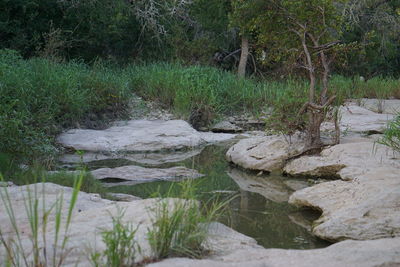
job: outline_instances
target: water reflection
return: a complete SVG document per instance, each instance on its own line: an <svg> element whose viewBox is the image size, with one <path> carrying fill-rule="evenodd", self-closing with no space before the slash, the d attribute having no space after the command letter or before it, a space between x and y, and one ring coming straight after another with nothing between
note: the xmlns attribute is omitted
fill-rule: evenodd
<svg viewBox="0 0 400 267"><path fill-rule="evenodd" d="M205 201L215 196L230 197L234 194L239 194L230 204L228 212L221 218L221 222L244 234L256 239L260 245L269 248L282 248L305 249L324 247L330 244L312 236L310 232L312 220L317 218L318 214L300 211L286 203L292 191L308 186L306 182L287 178L279 175L259 176L230 166L225 159L225 153L228 147L218 146L208 146L200 154L180 162L163 164L156 167L170 167L179 165L194 169L207 176L195 180L197 187L198 198ZM180 188L175 185L171 191L171 186L174 182L159 181L150 183L127 186L118 185L109 189L113 192L130 194L144 198L154 196L154 192L179 196Z"/></svg>

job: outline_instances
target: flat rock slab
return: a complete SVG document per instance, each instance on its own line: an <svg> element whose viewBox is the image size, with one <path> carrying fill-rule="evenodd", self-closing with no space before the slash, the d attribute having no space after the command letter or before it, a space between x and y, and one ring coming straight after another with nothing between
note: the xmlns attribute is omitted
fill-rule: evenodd
<svg viewBox="0 0 400 267"><path fill-rule="evenodd" d="M349 143L336 145L323 150L319 156L306 156L293 160L285 166L284 171L288 174L296 176L297 175L323 177L337 177L346 180L351 180L358 177L363 174L370 172L377 168L394 168L399 170L399 178L400 176L400 154L394 152L388 147L375 143L372 141L363 141L365 142Z"/></svg>
<svg viewBox="0 0 400 267"><path fill-rule="evenodd" d="M292 161L283 169L288 173L293 175L314 176L335 176L343 180L322 183L296 192L290 197L289 202L294 205L315 208L322 211L322 215L314 224L312 232L321 238L333 241L338 241L346 239L357 239L361 240L400 236L400 157L386 147L372 142L361 142L336 145L323 151L320 156L313 156L303 157Z"/></svg>
<svg viewBox="0 0 400 267"><path fill-rule="evenodd" d="M356 100L351 101L354 103L359 103L360 106L377 113L391 114L396 115L400 113L400 99L372 99L362 98L364 99Z"/></svg>
<svg viewBox="0 0 400 267"><path fill-rule="evenodd" d="M275 170L279 170L283 168L287 159L303 150L304 146L303 140L299 137L294 136L290 138L288 137L274 135L274 136L257 137L244 139L240 141L229 149L226 155L228 161L246 169L255 170L260 170L270 172Z"/></svg>
<svg viewBox="0 0 400 267"><path fill-rule="evenodd" d="M290 198L289 203L299 206L303 206L316 208L322 211L322 215L318 220L314 222L312 232L318 237L332 241L338 241L346 239L350 239L365 240L400 236L400 170L393 168L380 168L363 175L352 181L335 181L318 184L318 185L295 192Z"/></svg>
<svg viewBox="0 0 400 267"><path fill-rule="evenodd" d="M158 181L177 181L185 179L193 179L205 176L195 170L184 167L175 167L162 169L160 168L147 168L136 166L122 166L124 167L110 168L105 168L97 169L90 172L97 179L116 179L121 180L121 182L113 183L106 183L105 185L111 186L118 185L132 185L142 183Z"/></svg>
<svg viewBox="0 0 400 267"><path fill-rule="evenodd" d="M222 121L212 126L211 129L212 132L221 133L234 133L243 132L244 130L240 127L228 121Z"/></svg>
<svg viewBox="0 0 400 267"><path fill-rule="evenodd" d="M386 128L388 123L396 117L391 114L383 114L377 113L365 108L356 105L352 103L348 104L348 105L340 107L339 114L340 112L340 120L339 124L342 133L347 133L351 132L360 133L383 133ZM321 131L333 131L334 127L333 123L328 122L321 124Z"/></svg>
<svg viewBox="0 0 400 267"><path fill-rule="evenodd" d="M321 267L338 267L349 266L353 267L400 266L400 238L391 238L385 239L365 241L344 241L323 249L301 250L267 249L244 249L234 251L228 255L214 257L210 259L196 260L184 258L179 258L167 259L161 262L150 264L151 267L184 267L188 266L193 267L240 267L244 266L249 267L261 267L265 266L272 267L285 267L289 266L304 267L316 266Z"/></svg>
<svg viewBox="0 0 400 267"><path fill-rule="evenodd" d="M73 211L72 222L68 231L68 241L65 248L69 252L62 266L90 266L88 256L92 252L105 250L105 246L100 232L112 229L112 216L118 216L123 210L122 224L132 224L133 229L137 229L135 237L141 248L141 252L136 255L136 260L140 261L144 258L150 258L152 255L147 238L148 229L152 227L152 211L162 201L166 201L167 207L172 209L177 202L186 201L178 199L147 199L121 203L102 199L97 195L80 192L76 206ZM48 209L58 201L63 201L62 210L62 222L59 240L63 240L66 216L68 212L72 192L72 188L63 187L55 184L46 183L26 186L8 188L9 198L14 210L21 236L23 248L28 254L32 245L29 238L31 234L25 207L25 200L29 198L28 187L32 195L36 190L38 197L39 209L41 218L43 198ZM210 233L207 244L207 248L214 252L226 254L232 249L242 249L259 248L254 239L245 236L229 228L218 223L212 223L208 228ZM51 260L55 233L55 215L54 211L49 214L46 233L47 243L47 255ZM7 240L15 235L6 212L4 203L0 201L0 221L2 232ZM0 245L0 262L5 262L5 254L4 247ZM39 246L44 246L42 239L42 233L39 232ZM40 218L39 223L40 231L42 227Z"/></svg>
<svg viewBox="0 0 400 267"><path fill-rule="evenodd" d="M127 121L125 125L114 126L105 130L99 130L77 129L70 130L60 135L57 140L60 143L65 147L80 150L95 152L102 152L106 151L117 152L154 152L159 151L188 149L208 143L223 141L235 137L235 135L225 134L219 134L201 133L192 128L188 123L182 120L173 120L167 121L157 120L153 121L143 120Z"/></svg>

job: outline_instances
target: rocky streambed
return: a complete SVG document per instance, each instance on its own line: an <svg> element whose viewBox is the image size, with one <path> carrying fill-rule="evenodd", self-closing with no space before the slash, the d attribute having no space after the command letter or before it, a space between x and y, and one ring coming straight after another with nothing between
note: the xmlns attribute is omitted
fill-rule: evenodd
<svg viewBox="0 0 400 267"><path fill-rule="evenodd" d="M147 257L150 252L146 237L146 232L151 222L148 212L158 199L139 199L131 195L146 198L156 189L170 188L170 183L184 179L195 179L205 186L199 188L206 199L211 195L240 195L231 204L232 213L220 220L237 231L216 222L209 228L210 236L207 245L212 252L207 259L195 260L182 258L165 260L152 265L165 266L395 266L400 265L400 157L388 148L374 143L388 122L400 108L400 102L364 100L364 106L349 103L341 109L342 144L326 148L318 156L305 156L293 159L304 147L301 135L290 137L247 134L222 134L198 132L185 122L178 120L137 120L117 123L112 127L103 131L76 129L62 134L57 140L67 148L86 151L83 155L67 154L60 159L63 167L72 167L84 163L88 165L94 177L104 181L111 192L118 193L123 202L105 200L96 195L80 193L71 229L71 246L75 247L73 260L80 259L80 267L88 263L86 253L88 247L105 248L99 236L99 229L111 229L111 215L121 208L126 209L124 220L138 226L138 241L144 249L141 257ZM49 205L57 199L56 195L63 191L65 196L71 195L71 189L47 183L44 192ZM10 187L10 196L13 203L22 209L27 187ZM0 222L5 233L12 233L11 229L4 215L4 207L0 207ZM328 122L322 128L327 143L333 126ZM28 227L27 218L22 213L17 215L18 221L24 229ZM320 211L308 215L294 206L311 208ZM330 247L320 239L338 242ZM25 233L22 238L29 251L27 240L29 233ZM183 200L169 199L169 206ZM291 248L307 250L279 249L275 248ZM229 145L225 161L223 156ZM5 253L0 249L0 257ZM227 161L234 165L228 166Z"/></svg>

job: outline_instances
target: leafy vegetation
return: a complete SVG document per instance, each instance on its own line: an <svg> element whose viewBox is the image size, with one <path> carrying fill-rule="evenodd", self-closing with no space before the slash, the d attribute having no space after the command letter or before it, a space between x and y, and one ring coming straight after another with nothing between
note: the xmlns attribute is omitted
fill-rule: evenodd
<svg viewBox="0 0 400 267"><path fill-rule="evenodd" d="M391 122L389 124L387 128L384 133L383 138L381 138L378 142L387 146L391 148L395 151L400 152L400 115L396 115L398 116Z"/></svg>
<svg viewBox="0 0 400 267"><path fill-rule="evenodd" d="M182 257L199 258L208 252L205 249L205 243L207 236L209 223L215 220L222 212L222 210L230 200L222 202L215 201L211 203L201 205L195 198L196 189L192 181L188 180L180 183L181 191L180 198L185 200L173 199L161 199L157 206L152 210L153 216L153 227L149 229L148 234L149 243L156 259L162 259L168 257Z"/></svg>
<svg viewBox="0 0 400 267"><path fill-rule="evenodd" d="M94 266L108 266L112 267L131 266L135 266L135 259L139 251L140 253L140 247L135 238L136 233L138 228L134 229L132 225L123 223L122 220L124 213L121 209L116 216L112 217L112 221L113 225L112 229L102 231L102 239L106 246L105 251L101 252L95 252L91 254L90 260Z"/></svg>

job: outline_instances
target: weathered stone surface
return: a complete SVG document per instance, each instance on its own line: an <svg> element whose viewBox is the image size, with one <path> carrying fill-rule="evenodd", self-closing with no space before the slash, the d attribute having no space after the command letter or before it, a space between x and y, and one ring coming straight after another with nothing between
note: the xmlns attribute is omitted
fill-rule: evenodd
<svg viewBox="0 0 400 267"><path fill-rule="evenodd" d="M184 267L188 266L193 267L216 267L221 266L240 267L244 266L249 267L261 267L265 266L272 267L285 267L289 266L304 267L316 266L323 267L341 267L345 266L358 267L395 266L400 266L400 238L383 239L366 241L344 241L324 249L302 250L262 249L247 249L237 250L227 255L220 256L216 256L210 259L195 260L184 258L177 258L169 259L149 265L152 267Z"/></svg>
<svg viewBox="0 0 400 267"><path fill-rule="evenodd" d="M313 233L321 238L333 241L338 241L346 239L355 239L362 240L383 238L387 237L400 236L400 170L393 168L379 168L361 175L352 181L334 181L321 184L295 192L290 198L289 203L299 206L306 206L316 208L322 211L322 215L318 220L314 222Z"/></svg>
<svg viewBox="0 0 400 267"><path fill-rule="evenodd" d="M182 167L175 167L162 169L158 168L147 168L136 166L121 166L123 167L111 168L105 168L97 169L90 172L97 179L106 179L108 178L122 180L121 182L111 183L104 184L110 186L119 185L132 185L142 183L158 181L177 181L185 179L193 179L198 178L204 176L195 170Z"/></svg>
<svg viewBox="0 0 400 267"><path fill-rule="evenodd" d="M141 200L141 198L139 197L128 194L120 193L107 193L107 197L110 197L112 200L124 202L129 202L137 200Z"/></svg>
<svg viewBox="0 0 400 267"><path fill-rule="evenodd" d="M68 231L68 241L65 249L69 252L63 266L89 266L88 257L91 252L105 250L101 235L102 231L112 229L112 216L117 216L123 210L122 223L132 225L133 229L137 229L135 237L141 248L141 253L137 255L136 260L139 261L145 257L151 257L152 255L147 239L147 233L152 224L152 217L151 210L159 203L160 199L150 199L119 203L102 199L96 195L80 192L72 218L72 222ZM217 223L213 223L209 228L210 234L207 244L207 248L220 253L226 253L231 248L240 249L259 248L254 240ZM24 251L29 253L31 247L29 221L26 215L24 200L28 198L27 186L8 188L10 201L14 209ZM65 222L73 189L53 184L36 184L40 214L42 211L42 199L45 199L47 210L57 201L63 201L62 212L62 222ZM48 219L46 235L47 241L47 255L51 260L53 249L53 242L55 234L55 215L53 210ZM15 235L6 212L4 202L0 207L0 223L2 231L6 239ZM173 199L166 199L168 205L172 208L177 202L185 200ZM3 245L0 249L0 262L4 262L5 253ZM59 236L60 243L64 236L64 223ZM41 233L39 232L39 245L44 246ZM30 185L31 192L34 192L34 185ZM64 198L60 198L62 192ZM39 226L40 231L43 227Z"/></svg>
<svg viewBox="0 0 400 267"><path fill-rule="evenodd" d="M304 157L294 160L285 167L286 172L293 175L320 176L336 176L346 181L335 181L322 183L296 192L290 197L289 202L298 206L306 206L322 210L322 216L314 224L313 233L319 237L333 241L348 239L375 239L396 236L400 236L400 159L387 147L369 142L361 142L336 145L323 151L320 156L314 156Z"/></svg>
<svg viewBox="0 0 400 267"><path fill-rule="evenodd" d="M144 165L154 166L163 164L168 163L179 162L195 156L201 153L204 147L199 147L188 150L178 151L173 151L166 153L155 153L151 152L139 153L99 153L85 152L82 156L75 154L65 154L58 159L60 162L74 164L83 162L88 163L97 161L110 160L127 160L133 163L146 164Z"/></svg>
<svg viewBox="0 0 400 267"><path fill-rule="evenodd" d="M361 107L363 107L374 112L378 113L391 114L395 115L399 113L400 113L400 100L398 99L372 99L362 98L364 99L357 100L353 100L352 103L359 103Z"/></svg>
<svg viewBox="0 0 400 267"><path fill-rule="evenodd" d="M125 125L114 126L105 130L94 130L76 129L70 130L60 135L57 140L65 147L79 150L101 152L105 151L118 152L152 152L168 150L175 150L188 149L211 142L216 142L231 139L235 135L221 134L213 135L200 133L191 127L187 122L180 120L161 121L161 120L150 121L144 120L127 121Z"/></svg>
<svg viewBox="0 0 400 267"><path fill-rule="evenodd" d="M342 133L356 132L357 133L382 133L386 128L388 122L394 119L394 115L390 114L380 114L354 104L350 104L343 107L341 107L339 112L340 116L340 128ZM321 124L321 131L333 131L334 127L333 123L328 122Z"/></svg>
<svg viewBox="0 0 400 267"><path fill-rule="evenodd" d="M282 179L277 179L272 176L264 177L260 177L256 175L245 172L238 169L232 168L227 173L238 185L242 190L247 191L253 192L259 194L272 201L277 202L284 202L288 201L291 192L287 186L283 183Z"/></svg>
<svg viewBox="0 0 400 267"><path fill-rule="evenodd" d="M305 156L294 160L287 164L284 169L285 172L291 175L318 176L340 176L342 179L347 180L355 178L359 175L369 172L377 168L384 167L391 167L399 169L399 176L400 174L400 155L396 154L386 146L380 145L370 141L365 142L349 143L336 145L322 151L320 156Z"/></svg>
<svg viewBox="0 0 400 267"><path fill-rule="evenodd" d="M226 155L227 160L246 169L267 171L269 172L282 169L287 159L303 150L304 146L304 142L302 142L301 138L294 136L290 139L283 136L268 136L264 137L259 137L244 139L240 141L229 149Z"/></svg>
<svg viewBox="0 0 400 267"><path fill-rule="evenodd" d="M228 121L222 121L212 126L211 130L212 132L221 133L233 133L242 132L243 130L243 129Z"/></svg>

